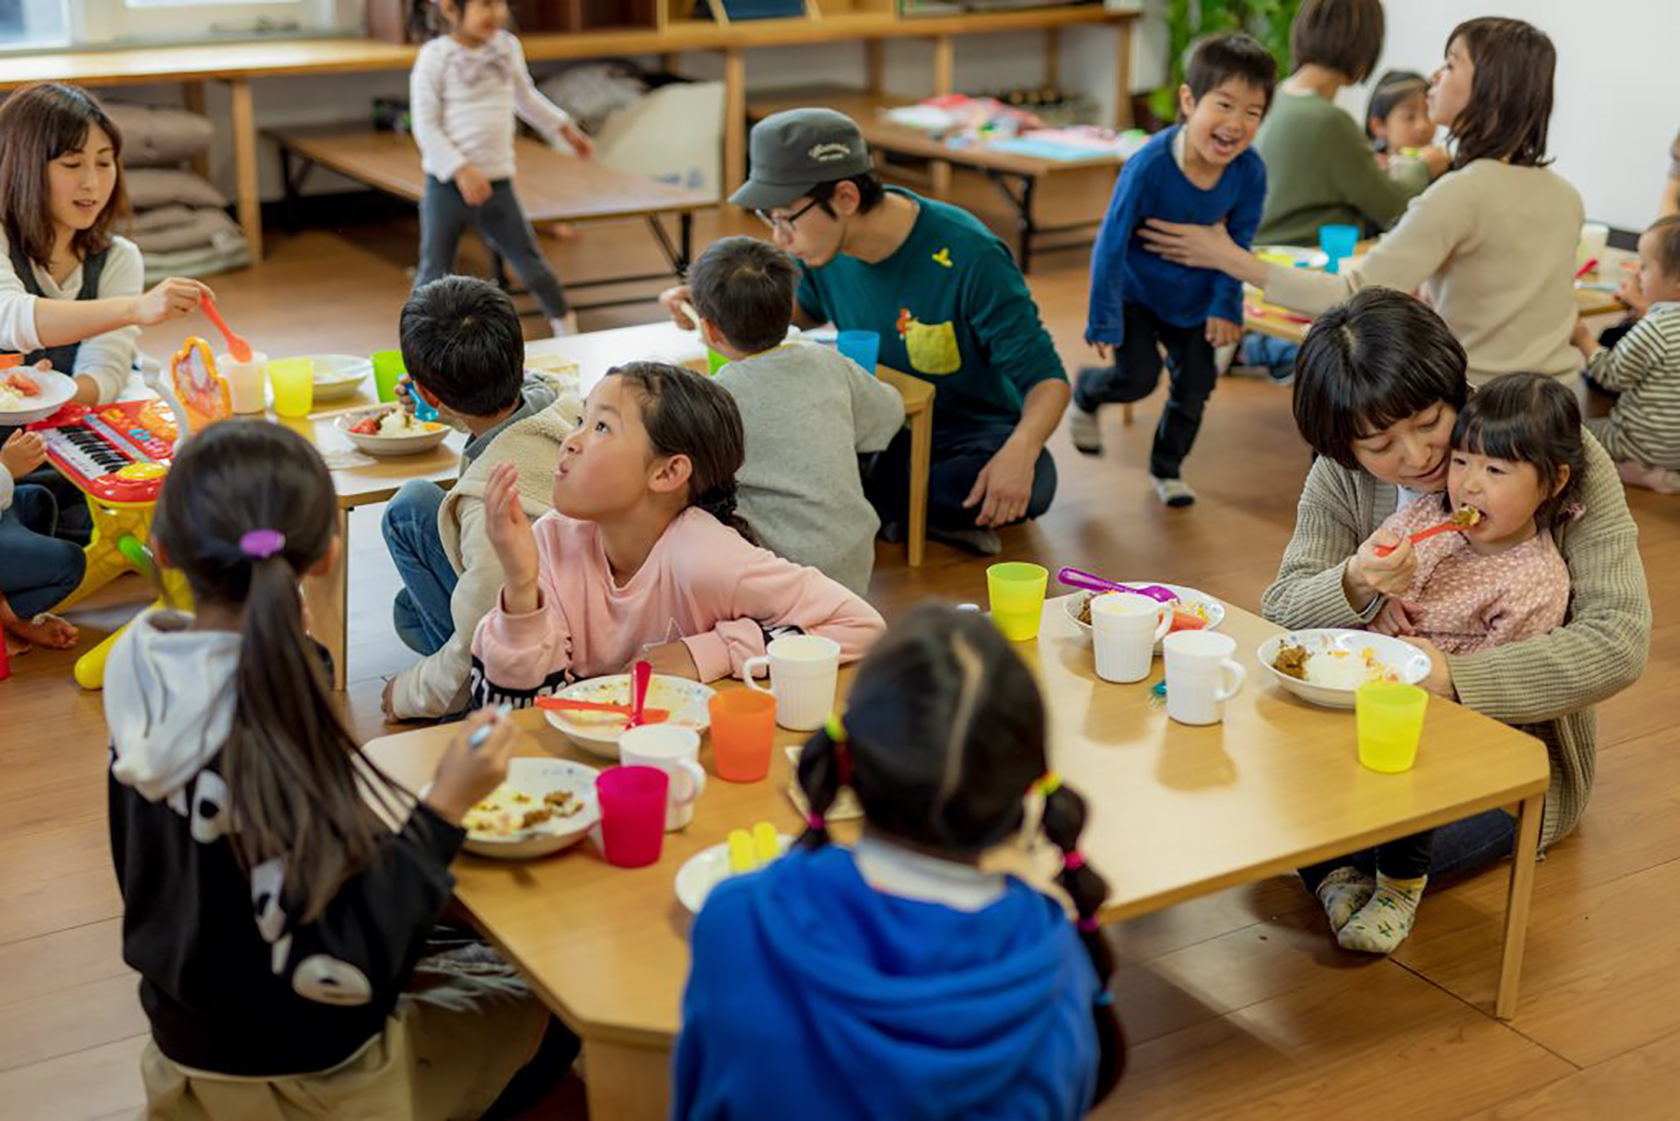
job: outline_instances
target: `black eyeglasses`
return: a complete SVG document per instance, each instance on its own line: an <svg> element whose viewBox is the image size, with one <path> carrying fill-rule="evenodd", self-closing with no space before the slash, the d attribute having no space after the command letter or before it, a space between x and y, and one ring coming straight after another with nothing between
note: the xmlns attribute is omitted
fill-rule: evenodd
<svg viewBox="0 0 1680 1121"><path fill-rule="evenodd" d="M778 232L792 236L794 223L815 207L822 205L822 201L814 199L796 212L784 217L771 214L761 210L754 210L755 215L774 232Z"/></svg>

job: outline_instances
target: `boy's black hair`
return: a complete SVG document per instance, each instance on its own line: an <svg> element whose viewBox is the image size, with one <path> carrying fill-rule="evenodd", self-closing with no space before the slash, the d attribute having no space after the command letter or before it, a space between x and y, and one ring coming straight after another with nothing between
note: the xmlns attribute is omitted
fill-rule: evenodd
<svg viewBox="0 0 1680 1121"><path fill-rule="evenodd" d="M1303 0L1291 22L1289 42L1292 66L1297 68L1314 63L1337 72L1356 84L1368 78L1380 56L1385 34L1385 18L1381 0Z"/></svg>
<svg viewBox="0 0 1680 1121"><path fill-rule="evenodd" d="M1197 101L1229 79L1236 78L1253 87L1263 91L1267 108L1271 103L1277 75L1277 64L1270 52L1254 37L1245 32L1236 31L1216 34L1202 39L1194 46L1186 65L1185 83L1189 86L1193 100Z"/></svg>
<svg viewBox="0 0 1680 1121"><path fill-rule="evenodd" d="M1580 409L1574 393L1553 377L1529 373L1512 373L1495 378L1473 394L1459 414L1452 435L1452 449L1509 461L1528 463L1536 469L1545 498L1535 511L1536 524L1543 532L1559 522L1579 491L1585 462Z"/></svg>
<svg viewBox="0 0 1680 1121"><path fill-rule="evenodd" d="M1655 234L1655 262L1663 275L1671 281L1680 280L1680 215L1665 215L1651 224L1645 232Z"/></svg>
<svg viewBox="0 0 1680 1121"><path fill-rule="evenodd" d="M1390 114L1403 102L1415 94L1427 92L1429 84L1424 76L1416 72L1401 70L1391 70L1383 73L1376 82L1369 99L1365 116L1365 129L1368 140L1377 141L1371 123L1374 119L1386 122Z"/></svg>
<svg viewBox="0 0 1680 1121"><path fill-rule="evenodd" d="M492 417L517 403L523 381L524 343L517 312L509 296L495 285L481 279L452 275L430 282L412 293L400 315L400 343L405 367L411 379L456 414L475 417Z"/></svg>
<svg viewBox="0 0 1680 1121"><path fill-rule="evenodd" d="M713 242L693 265L688 277L694 308L718 330L733 347L751 354L771 349L783 343L791 320L799 275L792 259L774 246L756 238L735 235Z"/></svg>
<svg viewBox="0 0 1680 1121"><path fill-rule="evenodd" d="M1346 468L1360 469L1352 444L1442 402L1460 411L1469 395L1466 352L1437 314L1409 293L1372 286L1318 315L1302 344L1296 362L1293 409L1300 434L1314 450Z"/></svg>
<svg viewBox="0 0 1680 1121"><path fill-rule="evenodd" d="M845 784L855 791L871 830L903 844L974 857L1023 828L1027 792L1047 773L1045 709L1033 675L990 621L976 613L925 602L908 613L880 640L859 666L839 728L844 733L838 743L826 727L807 742L801 753L797 778L815 816L799 844L812 850L829 842L822 820ZM1097 1100L1117 1083L1124 1063L1124 1042L1106 989L1114 969L1112 953L1095 919L1108 894L1107 883L1087 863L1069 860L1057 880L1079 913L1079 937L1090 955L1103 991L1093 1009L1101 1048ZM1086 814L1085 800L1063 783L1045 797L1042 830L1064 853L1076 853Z"/></svg>
<svg viewBox="0 0 1680 1121"><path fill-rule="evenodd" d="M806 197L816 201L821 209L832 218L836 215L830 203L839 184L848 182L853 184L859 195L858 213L868 213L874 210L885 197L885 188L877 172L870 171L861 174L818 184L811 188Z"/></svg>

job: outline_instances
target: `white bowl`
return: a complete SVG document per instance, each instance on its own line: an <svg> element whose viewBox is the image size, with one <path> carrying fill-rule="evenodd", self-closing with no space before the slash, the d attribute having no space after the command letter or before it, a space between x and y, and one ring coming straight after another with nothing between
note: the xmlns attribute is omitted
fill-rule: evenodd
<svg viewBox="0 0 1680 1121"><path fill-rule="evenodd" d="M1304 646L1311 653L1341 651L1354 658L1362 658L1366 649L1397 681L1414 685L1426 679L1432 668L1432 659L1421 650L1399 639L1365 631L1344 629L1307 629L1273 636L1261 644L1257 651L1257 658L1274 679L1286 689L1305 700L1325 707L1354 709L1356 689L1313 683L1283 674L1272 665L1284 644Z"/></svg>
<svg viewBox="0 0 1680 1121"><path fill-rule="evenodd" d="M719 884L733 875L729 867L728 844L724 842L710 846L691 857L680 867L675 879L675 889L678 899L689 912L697 915L712 890ZM785 854L794 840L787 834L777 834L781 852Z"/></svg>
<svg viewBox="0 0 1680 1121"><path fill-rule="evenodd" d="M28 407L15 411L0 411L0 426L20 426L42 420L52 416L74 397L76 390L74 379L56 371L45 371L29 367L15 367L0 371L0 382L10 373L19 373L31 379L41 389L38 396L25 399Z"/></svg>
<svg viewBox="0 0 1680 1121"><path fill-rule="evenodd" d="M340 431L360 450L370 455L387 457L413 455L435 449L450 433L448 426L438 422L423 422L428 430L419 434L396 436L369 435L351 431L352 426L370 416L383 416L400 406L387 404L343 415L337 418L336 424Z"/></svg>
<svg viewBox="0 0 1680 1121"><path fill-rule="evenodd" d="M656 674L651 679L646 700L646 708L668 710L667 723L690 728L702 735L709 729L709 701L716 691L705 685L685 678ZM618 760L618 742L625 729L626 717L615 715L544 709L548 721L582 749L610 760ZM629 705L633 696L629 674L615 674L577 682L556 693L559 698Z"/></svg>
<svg viewBox="0 0 1680 1121"><path fill-rule="evenodd" d="M1157 584L1173 592L1181 602L1200 605L1207 615L1207 630L1217 630L1224 620L1225 610L1221 601L1197 589L1153 581L1117 582L1132 587L1143 587ZM1070 620L1090 638L1092 630L1091 624L1082 621L1079 616L1082 606L1091 598L1102 593L1091 591L1080 591L1064 600L1064 608ZM1160 654L1161 647L1157 641L1155 651Z"/></svg>
<svg viewBox="0 0 1680 1121"><path fill-rule="evenodd" d="M517 757L510 760L507 779L491 797L496 798L514 792L531 799L530 808L540 808L545 796L554 791L564 791L577 797L583 808L569 817L555 817L546 822L506 835L469 829L465 845L467 851L484 856L502 859L525 859L547 855L570 846L585 836L600 820L596 790L597 772L588 766L568 760L532 757Z"/></svg>
<svg viewBox="0 0 1680 1121"><path fill-rule="evenodd" d="M319 401L339 399L353 394L373 371L370 359L349 355L327 354L309 356L313 362L314 400Z"/></svg>

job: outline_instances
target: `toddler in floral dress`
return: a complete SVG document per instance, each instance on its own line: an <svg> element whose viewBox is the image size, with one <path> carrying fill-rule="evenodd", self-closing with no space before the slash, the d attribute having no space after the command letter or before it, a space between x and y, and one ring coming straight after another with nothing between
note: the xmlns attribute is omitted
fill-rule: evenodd
<svg viewBox="0 0 1680 1121"><path fill-rule="evenodd" d="M1581 512L1572 499L1583 467L1581 416L1574 394L1551 377L1513 373L1491 381L1467 402L1454 426L1446 492L1406 501L1382 528L1402 537L1441 523L1458 510L1474 510L1477 522L1466 530L1434 536L1415 544L1415 574L1405 594L1385 600L1369 629L1388 635L1424 637L1448 655L1466 655L1545 634L1564 623L1570 596L1570 573L1552 537L1552 526ZM1429 868L1432 833L1427 831L1379 846L1375 881L1350 866L1336 869L1319 884L1318 893L1343 948L1386 954L1392 952L1412 929Z"/></svg>

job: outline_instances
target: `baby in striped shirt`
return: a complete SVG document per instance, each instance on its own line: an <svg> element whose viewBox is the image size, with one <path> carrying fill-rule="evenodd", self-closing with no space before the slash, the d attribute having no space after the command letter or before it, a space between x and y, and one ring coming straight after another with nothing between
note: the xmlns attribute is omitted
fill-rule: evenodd
<svg viewBox="0 0 1680 1121"><path fill-rule="evenodd" d="M1614 397L1607 416L1590 416L1584 423L1616 462L1625 482L1665 493L1680 493L1680 216L1669 215L1653 223L1639 239L1639 288L1647 309L1610 349L1600 345L1579 319L1572 340L1587 360L1586 377L1596 399Z"/></svg>

